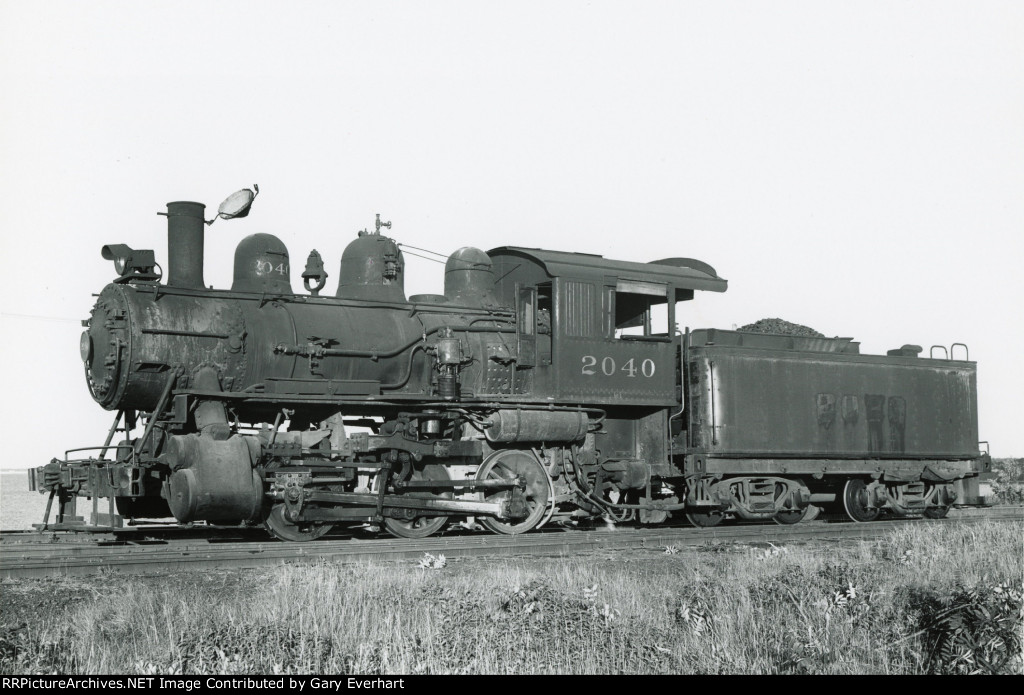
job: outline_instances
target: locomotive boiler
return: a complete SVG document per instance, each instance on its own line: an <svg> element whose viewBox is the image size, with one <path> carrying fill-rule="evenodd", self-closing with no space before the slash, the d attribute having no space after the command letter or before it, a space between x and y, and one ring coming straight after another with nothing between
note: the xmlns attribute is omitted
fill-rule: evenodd
<svg viewBox="0 0 1024 695"><path fill-rule="evenodd" d="M111 529L130 519L172 518L183 524L263 525L282 540L313 540L339 525L366 525L408 538L439 533L451 520L505 534L522 533L555 520L596 518L657 524L676 514L704 527L732 517L792 524L830 507L857 521L870 521L882 514L941 517L962 494L959 487L990 466L978 443L976 364L964 359L905 346L882 356L862 355L853 340L754 334L711 329L676 331L697 291L725 292L727 284L706 262L676 257L644 263L607 260L599 256L515 247L458 249L445 262L443 294L405 296L403 247L381 232L390 222L360 233L344 250L334 294L322 294L329 276L314 249L301 275L306 293L293 292L289 251L277 236L256 232L237 244L231 289L209 289L203 279L204 232L215 220L246 217L256 193L245 189L230 197L209 222L201 203L169 202L167 280L153 252L116 244L101 249L119 275L99 294L79 346L89 390L98 404L116 415L102 446L74 451L30 472L30 485L49 494L46 528ZM77 500L92 499L90 518L78 514Z"/></svg>

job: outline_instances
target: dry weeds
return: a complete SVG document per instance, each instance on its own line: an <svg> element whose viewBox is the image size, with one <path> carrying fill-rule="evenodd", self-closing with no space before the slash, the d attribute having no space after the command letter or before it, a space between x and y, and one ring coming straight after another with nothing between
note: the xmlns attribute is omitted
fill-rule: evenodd
<svg viewBox="0 0 1024 695"><path fill-rule="evenodd" d="M1021 673L1022 583L1024 560L1021 524L910 523L883 540L830 546L712 546L627 555L607 554L549 560L424 558L399 564L282 566L268 571L168 576L143 580L109 577L73 582L75 600L0 632L0 670L4 673L362 673L366 674L699 673ZM5 582L3 616L6 623L21 596L37 596L40 582ZM60 592L60 583L50 580L45 589Z"/></svg>

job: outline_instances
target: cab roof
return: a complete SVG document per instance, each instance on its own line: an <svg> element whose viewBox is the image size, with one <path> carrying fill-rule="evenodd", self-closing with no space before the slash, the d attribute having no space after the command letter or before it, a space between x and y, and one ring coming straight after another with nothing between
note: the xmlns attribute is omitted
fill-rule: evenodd
<svg viewBox="0 0 1024 695"><path fill-rule="evenodd" d="M699 260L684 258L669 258L645 263L605 259L600 255L564 252L521 247L505 246L492 249L488 253L495 265L494 270L498 283L502 283L506 278L514 278L520 282L528 278L536 278L540 271L549 278L565 277L602 283L612 279L662 283L673 286L678 290L695 290L723 292L727 289L727 281L719 277L713 267ZM533 283L544 280L531 279Z"/></svg>

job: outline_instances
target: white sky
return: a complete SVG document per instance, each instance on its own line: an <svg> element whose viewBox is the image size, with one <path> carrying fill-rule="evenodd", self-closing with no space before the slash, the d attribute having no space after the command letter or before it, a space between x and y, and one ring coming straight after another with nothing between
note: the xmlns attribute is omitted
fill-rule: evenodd
<svg viewBox="0 0 1024 695"><path fill-rule="evenodd" d="M979 367L980 433L996 456L1024 456L1024 392L1021 251L1024 199L1024 2L396 2L72 2L0 0L0 233L2 237L2 468L39 466L68 448L101 443L111 419L88 395L78 354L79 325L114 269L98 252L107 242L154 249L166 268L165 202L197 199L213 209L232 191L258 183L262 192L246 220L217 223L207 233L205 282L229 286L234 245L251 232L277 233L291 250L294 288L310 248L321 252L335 288L341 250L380 211L397 240L447 253L466 244L486 249L510 244L595 253L628 261L687 255L706 261L731 283L726 294L699 294L682 315L681 325L729 327L775 316L861 341L863 352L878 353L901 345L967 343ZM408 294L441 291L442 266L408 256Z"/></svg>

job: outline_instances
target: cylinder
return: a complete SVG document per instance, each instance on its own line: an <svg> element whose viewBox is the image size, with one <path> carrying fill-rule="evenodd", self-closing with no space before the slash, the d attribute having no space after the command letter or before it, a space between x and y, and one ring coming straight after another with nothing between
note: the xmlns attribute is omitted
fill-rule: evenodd
<svg viewBox="0 0 1024 695"><path fill-rule="evenodd" d="M205 205L197 202L179 201L167 203L168 233L168 277L167 284L174 287L204 289L205 285L203 278L204 252L204 215Z"/></svg>
<svg viewBox="0 0 1024 695"><path fill-rule="evenodd" d="M250 449L244 437L236 435L221 441L192 434L170 436L165 458L175 470L165 484L165 495L174 518L184 523L200 520L233 523L257 519L262 505L263 487L260 477L252 468Z"/></svg>
<svg viewBox="0 0 1024 695"><path fill-rule="evenodd" d="M485 435L489 442L569 442L583 439L587 433L588 419L586 413L574 411L520 410L499 410L488 417Z"/></svg>

